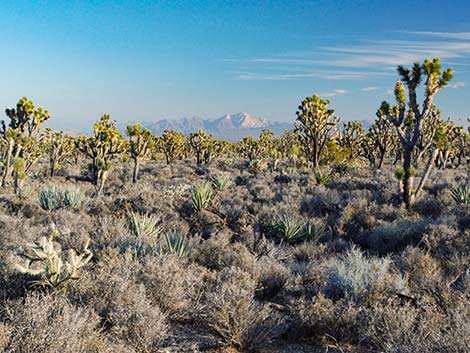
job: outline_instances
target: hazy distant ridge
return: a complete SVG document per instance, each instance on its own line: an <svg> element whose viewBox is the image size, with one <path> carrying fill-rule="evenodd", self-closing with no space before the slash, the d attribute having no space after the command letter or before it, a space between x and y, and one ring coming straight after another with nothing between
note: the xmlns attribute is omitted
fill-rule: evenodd
<svg viewBox="0 0 470 353"><path fill-rule="evenodd" d="M248 136L252 136L257 137L263 129L269 129L278 134L282 134L287 129L293 129L293 124L268 121L264 119L255 117L245 112L235 114L228 114L216 119L205 119L196 116L174 120L170 120L166 119L155 122L141 123L146 127L153 131L157 135L161 135L165 129L173 129L184 134L188 134L202 129L208 133L212 133L214 137L219 139L236 140Z"/></svg>

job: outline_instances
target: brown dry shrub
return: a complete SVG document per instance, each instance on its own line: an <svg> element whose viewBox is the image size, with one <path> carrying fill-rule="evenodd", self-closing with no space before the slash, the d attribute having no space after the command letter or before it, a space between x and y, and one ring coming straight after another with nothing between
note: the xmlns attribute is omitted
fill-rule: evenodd
<svg viewBox="0 0 470 353"><path fill-rule="evenodd" d="M145 287L137 282L137 278L142 266L129 254L119 255L117 249L108 249L101 254L101 259L91 272L80 281L72 291L71 296L86 303L94 308L97 313L102 317L103 321L111 335L110 339L115 343L122 344L127 344L141 352L150 352L161 343L167 334L166 316L160 309L146 294Z"/></svg>
<svg viewBox="0 0 470 353"><path fill-rule="evenodd" d="M100 330L100 319L93 310L87 307L76 307L67 302L64 297L57 295L44 295L39 294L29 296L24 300L13 301L6 304L3 314L4 319L9 323L9 341L6 345L5 351L12 352L48 352L52 353L61 352L102 352L107 351L107 343Z"/></svg>
<svg viewBox="0 0 470 353"><path fill-rule="evenodd" d="M316 339L328 340L332 337L339 342L357 342L359 338L358 334L363 324L361 320L363 309L352 302L343 299L335 302L321 294L310 299L304 298L293 302L291 306L291 310L295 319L295 326L297 329L296 333L301 336L309 339L318 340Z"/></svg>
<svg viewBox="0 0 470 353"><path fill-rule="evenodd" d="M281 335L287 328L284 320L278 311L266 304L254 300L254 293L257 281L249 274L233 267L223 270L214 289L207 297L207 305L204 317L208 325L221 339L224 344L238 349L244 352L258 352L260 348L265 347L273 340Z"/></svg>
<svg viewBox="0 0 470 353"><path fill-rule="evenodd" d="M221 270L228 267L234 266L252 271L254 264L254 257L242 243L236 242L232 242L232 235L228 232L220 232L215 234L206 240L202 239L198 242L195 242L190 255L191 259L198 264L213 270Z"/></svg>
<svg viewBox="0 0 470 353"><path fill-rule="evenodd" d="M199 310L201 299L206 289L207 283L210 279L210 275L206 269L202 267L172 255L165 255L157 257L149 257L146 262L139 277L139 281L145 285L149 298L160 307L163 312L173 319L189 319Z"/></svg>

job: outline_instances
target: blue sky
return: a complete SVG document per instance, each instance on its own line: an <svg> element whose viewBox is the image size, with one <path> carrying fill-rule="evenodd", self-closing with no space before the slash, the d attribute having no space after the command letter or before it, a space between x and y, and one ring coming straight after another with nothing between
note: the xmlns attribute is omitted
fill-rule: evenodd
<svg viewBox="0 0 470 353"><path fill-rule="evenodd" d="M466 1L408 1L399 3L388 1L243 1L181 1L177 0L159 1L2 1L0 5L0 78L0 107L4 108L14 106L19 98L25 95L50 111L53 117L51 127L63 129L87 130L105 112L119 121L150 121L196 115L209 118L242 111L273 120L294 122L297 105L306 96L315 93L328 97L343 121L373 118L380 101L393 98L390 92L396 81L396 66L434 56L441 56L444 66L452 66L456 72L451 86L439 93L436 102L446 116L470 117L470 3Z"/></svg>

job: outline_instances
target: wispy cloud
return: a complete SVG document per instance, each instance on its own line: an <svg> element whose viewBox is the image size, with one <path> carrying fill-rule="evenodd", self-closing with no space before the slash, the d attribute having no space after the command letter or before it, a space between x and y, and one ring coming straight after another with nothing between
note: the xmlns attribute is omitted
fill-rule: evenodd
<svg viewBox="0 0 470 353"><path fill-rule="evenodd" d="M399 32L405 33L432 37L443 38L455 39L466 40L470 40L470 32L445 32L425 31L401 31Z"/></svg>
<svg viewBox="0 0 470 353"><path fill-rule="evenodd" d="M378 89L378 87L374 86L367 86L369 87L365 87L360 90L366 92L374 91Z"/></svg>
<svg viewBox="0 0 470 353"><path fill-rule="evenodd" d="M353 80L364 79L371 76L396 76L396 67L401 64L408 65L425 58L440 57L445 62L451 61L453 66L466 66L470 57L470 32L440 32L400 31L401 36L405 35L411 37L407 39L361 40L346 46L320 46L306 51L294 53L286 53L241 59L236 64L240 65L245 69L235 75L238 80L289 80L313 78L331 80ZM421 37L418 41L417 37Z"/></svg>
<svg viewBox="0 0 470 353"><path fill-rule="evenodd" d="M344 89L335 89L334 91L328 92L327 92L320 94L320 96L325 97L331 97L335 96L349 93L349 91Z"/></svg>
<svg viewBox="0 0 470 353"><path fill-rule="evenodd" d="M458 81L460 82L455 82L454 84L450 84L449 87L455 89L457 89L462 88L466 86L464 82Z"/></svg>
<svg viewBox="0 0 470 353"><path fill-rule="evenodd" d="M333 80L343 80L358 79L373 76L388 76L392 74L380 72L354 71L320 71L303 72L299 73L273 73L251 72L238 72L236 75L237 79L248 81L263 81L286 80L290 80L310 78Z"/></svg>

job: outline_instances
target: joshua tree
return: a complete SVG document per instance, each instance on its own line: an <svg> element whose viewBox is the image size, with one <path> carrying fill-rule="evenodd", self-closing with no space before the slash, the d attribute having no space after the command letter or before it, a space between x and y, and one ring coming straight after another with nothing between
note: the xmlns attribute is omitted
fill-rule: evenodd
<svg viewBox="0 0 470 353"><path fill-rule="evenodd" d="M303 146L306 154L312 162L315 169L319 167L321 157L328 142L334 138L335 129L340 119L334 116L335 110L328 108L329 100L325 100L314 94L312 97L308 97L303 100L297 112L297 121L299 122L296 126Z"/></svg>
<svg viewBox="0 0 470 353"><path fill-rule="evenodd" d="M185 136L182 134L174 130L165 130L162 135L157 141L157 146L158 150L164 154L167 164L171 164L174 160L183 156L185 149Z"/></svg>
<svg viewBox="0 0 470 353"><path fill-rule="evenodd" d="M6 109L6 115L10 120L7 126L4 121L1 122L0 135L1 143L3 150L1 157L3 166L2 177L2 186L6 186L10 179L13 175L15 182L15 190L18 194L22 182L32 167L42 155L40 130L40 126L51 117L48 112L41 107L35 108L33 102L29 101L26 97L22 97L17 104L16 108Z"/></svg>
<svg viewBox="0 0 470 353"><path fill-rule="evenodd" d="M60 170L62 166L63 161L72 155L74 150L74 142L72 138L61 131L59 132L54 132L50 129L46 129L47 142L46 143L46 148L49 156L50 174L51 177L55 176L56 172Z"/></svg>
<svg viewBox="0 0 470 353"><path fill-rule="evenodd" d="M152 131L145 128L143 130L140 124L136 124L132 125L130 123L127 127L127 133L129 137L130 153L132 158L134 162L133 175L133 183L137 183L139 169L140 165L140 160L147 155L148 151L152 149L155 142Z"/></svg>
<svg viewBox="0 0 470 353"><path fill-rule="evenodd" d="M433 100L438 91L445 87L452 78L453 72L451 67L442 73L440 61L437 57L432 60L426 59L423 64L415 63L411 69L399 65L398 72L401 78L396 82L395 91L396 105L383 112L395 126L401 144L403 149L403 176L402 180L403 192L403 201L408 209L411 205L413 200L419 193L425 182L431 168L426 168L419 185L415 192L413 189L413 165L417 162L413 160L413 154L423 131L423 126L433 115L435 108L433 104ZM422 107L418 104L417 97L417 89L423 80L423 75L426 76L424 98ZM430 155L430 160L435 158L437 154L437 149ZM430 166L433 164L428 162L427 165Z"/></svg>
<svg viewBox="0 0 470 353"><path fill-rule="evenodd" d="M211 162L212 156L214 152L214 140L212 135L207 135L201 128L197 133L193 133L189 135L189 143L196 156L197 165L208 164Z"/></svg>
<svg viewBox="0 0 470 353"><path fill-rule="evenodd" d="M357 121L352 121L344 124L344 129L341 135L340 142L341 147L347 151L349 160L351 160L360 155L362 151L365 134L364 129L361 123Z"/></svg>
<svg viewBox="0 0 470 353"><path fill-rule="evenodd" d="M392 148L396 135L391 121L387 119L386 113L390 111L390 105L384 101L379 109L378 109L376 114L377 118L374 124L370 128L365 136L363 152L369 160L372 167L379 169L381 169L385 158Z"/></svg>
<svg viewBox="0 0 470 353"><path fill-rule="evenodd" d="M101 193L111 167L111 161L125 151L125 143L118 130L115 121L110 121L109 115L103 115L99 121L94 124L94 135L88 138L82 137L77 141L77 146L86 156L92 160L90 167L92 181L95 186L97 195Z"/></svg>
<svg viewBox="0 0 470 353"><path fill-rule="evenodd" d="M442 121L438 128L434 138L434 142L437 147L439 151L437 158L437 165L439 169L443 169L447 168L448 162L458 155L459 151L460 153L462 139L463 127L459 126L455 126L453 122L449 119L446 121Z"/></svg>

